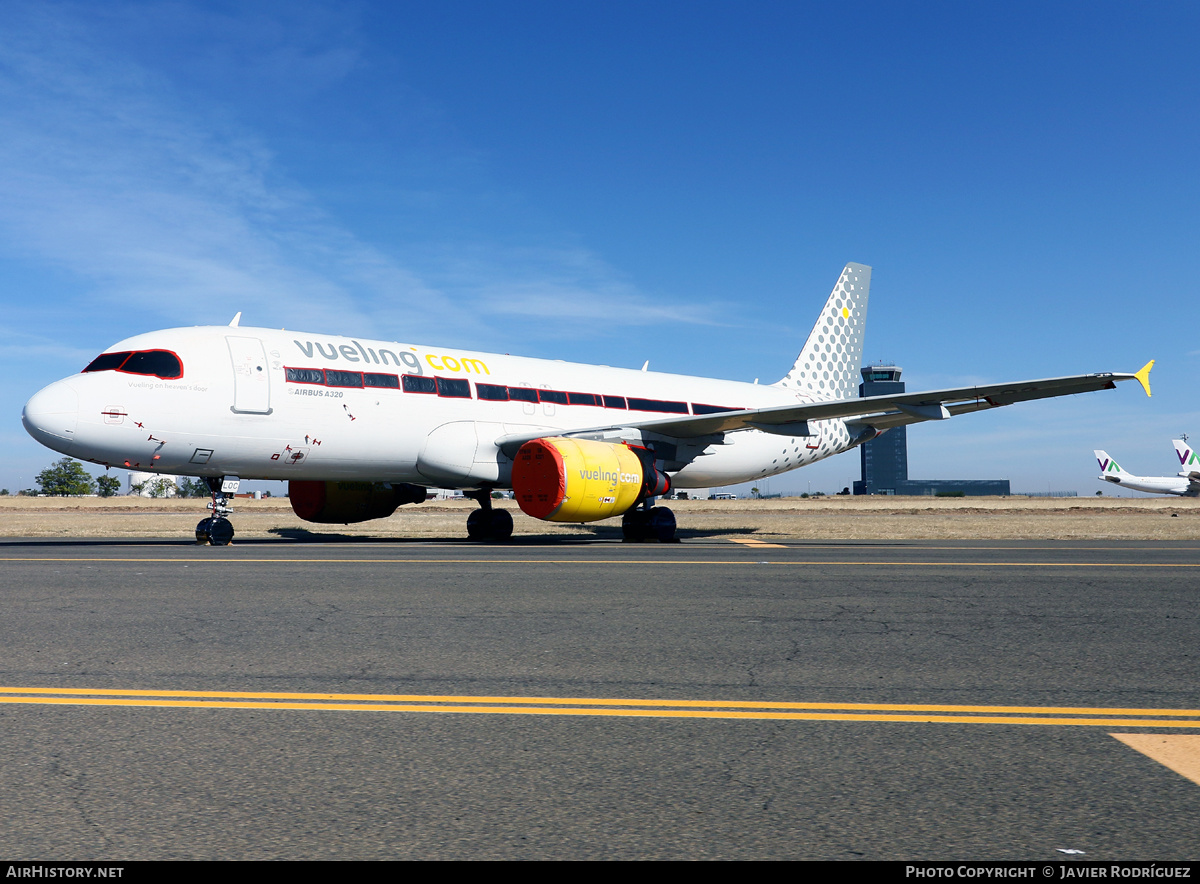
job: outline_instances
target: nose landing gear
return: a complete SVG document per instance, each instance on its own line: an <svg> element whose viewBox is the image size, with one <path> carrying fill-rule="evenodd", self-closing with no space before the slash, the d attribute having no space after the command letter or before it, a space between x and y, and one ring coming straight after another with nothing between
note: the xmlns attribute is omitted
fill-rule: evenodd
<svg viewBox="0 0 1200 884"><path fill-rule="evenodd" d="M236 477L203 477L212 492L213 498L208 506L213 511L213 515L201 520L196 527L195 537L198 544L209 544L215 546L224 546L230 543L235 533L232 525L227 518L233 511L229 504L230 497L236 493L240 480Z"/></svg>

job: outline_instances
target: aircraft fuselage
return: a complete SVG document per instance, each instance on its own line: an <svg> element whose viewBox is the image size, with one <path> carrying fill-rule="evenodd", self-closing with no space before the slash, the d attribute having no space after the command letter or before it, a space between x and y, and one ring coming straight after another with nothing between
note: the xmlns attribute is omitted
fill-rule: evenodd
<svg viewBox="0 0 1200 884"><path fill-rule="evenodd" d="M812 402L797 390L731 381L280 330L218 326L174 329L136 335L109 348L106 353L151 353L139 371L158 368L157 375L113 369L88 370L50 385L30 399L22 416L28 431L40 442L65 454L102 465L169 474L285 480L349 480L461 487L508 486L511 463L494 443L508 434L545 434L666 417ZM843 420L813 421L809 436L790 437L747 430L661 449L676 487L705 487L747 481L788 471L853 447ZM175 377L168 354L176 356L180 369Z"/></svg>

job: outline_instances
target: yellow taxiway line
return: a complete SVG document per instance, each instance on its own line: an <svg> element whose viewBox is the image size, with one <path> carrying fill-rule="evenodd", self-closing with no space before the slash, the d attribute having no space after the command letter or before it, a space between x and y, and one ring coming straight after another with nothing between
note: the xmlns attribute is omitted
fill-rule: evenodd
<svg viewBox="0 0 1200 884"><path fill-rule="evenodd" d="M30 687L0 687L0 704L62 705L374 712L431 712L469 714L555 715L630 717L976 724L1003 724L1159 728L1200 728L1200 709L1150 709L1142 708L833 703L672 700L643 699L444 695L75 689Z"/></svg>
<svg viewBox="0 0 1200 884"><path fill-rule="evenodd" d="M108 563L222 564L226 565L267 564L277 565L296 564L451 564L515 565L527 568L542 565L666 566L694 565L755 566L765 563L749 559L737 560L644 559L626 560L604 559L528 559L448 558L223 558L185 560L177 557L0 557L0 562ZM1166 563L1126 562L1043 562L967 561L774 560L766 564L777 566L822 567L890 567L1061 568L1200 568L1200 562ZM759 548L777 546L763 543ZM747 545L752 551L756 545Z"/></svg>
<svg viewBox="0 0 1200 884"><path fill-rule="evenodd" d="M749 538L735 538L730 541L751 548L756 548L763 549L767 548L776 549L784 549L788 548L786 545L773 543L757 539Z"/></svg>

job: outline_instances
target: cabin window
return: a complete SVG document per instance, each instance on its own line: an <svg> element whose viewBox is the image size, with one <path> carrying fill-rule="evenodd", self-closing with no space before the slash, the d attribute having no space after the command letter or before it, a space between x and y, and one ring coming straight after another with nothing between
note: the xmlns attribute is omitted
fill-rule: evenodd
<svg viewBox="0 0 1200 884"><path fill-rule="evenodd" d="M478 399L492 401L508 401L510 397L508 388L504 386L488 384L476 383L476 394Z"/></svg>
<svg viewBox="0 0 1200 884"><path fill-rule="evenodd" d="M662 413L707 415L744 410L735 407L693 403L690 410L687 402L561 391L518 386L475 383L476 397L483 401L514 401L600 407ZM348 388L400 389L408 393L432 394L445 398L471 399L471 382L467 379L323 369L285 367L285 375L288 382ZM102 354L85 368L85 372L116 370L138 374L156 374L160 377L169 378L182 376L182 366L177 357L168 351L154 350Z"/></svg>
<svg viewBox="0 0 1200 884"><path fill-rule="evenodd" d="M470 382L464 379L456 379L436 377L437 393L440 397L453 398L471 398L470 386Z"/></svg>
<svg viewBox="0 0 1200 884"><path fill-rule="evenodd" d="M325 369L326 381L326 385L333 387L353 387L360 388L364 386L363 375L361 372L354 372L339 370Z"/></svg>
<svg viewBox="0 0 1200 884"><path fill-rule="evenodd" d="M434 378L425 376L403 375L401 379L403 391L411 393L437 394L437 385Z"/></svg>
<svg viewBox="0 0 1200 884"><path fill-rule="evenodd" d="M680 402L637 398L629 397L628 402L629 410L683 414L689 414L687 402Z"/></svg>
<svg viewBox="0 0 1200 884"><path fill-rule="evenodd" d="M538 403L538 394L536 390L528 387L509 387L508 394L510 400L534 403Z"/></svg>
<svg viewBox="0 0 1200 884"><path fill-rule="evenodd" d="M369 373L363 373L364 386L374 388L400 389L399 377L394 374Z"/></svg>
<svg viewBox="0 0 1200 884"><path fill-rule="evenodd" d="M285 368L285 373L286 381L297 383L324 384L324 373L322 369L299 368Z"/></svg>

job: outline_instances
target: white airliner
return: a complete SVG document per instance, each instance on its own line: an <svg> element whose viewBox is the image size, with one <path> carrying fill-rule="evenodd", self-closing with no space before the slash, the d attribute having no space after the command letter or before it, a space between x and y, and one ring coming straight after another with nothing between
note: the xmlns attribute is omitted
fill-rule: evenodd
<svg viewBox="0 0 1200 884"><path fill-rule="evenodd" d="M746 383L318 334L238 326L240 314L227 326L180 328L134 336L110 347L79 373L38 391L23 408L23 423L34 439L64 454L107 466L204 478L213 490L212 515L197 526L197 538L220 546L231 539L228 498L240 478L288 480L292 509L309 522L346 523L390 516L400 504L424 501L427 486L462 489L482 505L467 521L473 539L504 539L512 534L511 515L490 505L492 489L512 488L523 512L544 520L582 523L621 515L627 539L674 538L675 517L653 500L671 489L720 486L776 475L853 448L890 428L1036 399L1114 388L1117 381L1137 379L1149 395L1149 363L1135 374L1105 373L864 398L857 397L871 268L847 264L791 370L775 384Z"/></svg>
<svg viewBox="0 0 1200 884"><path fill-rule="evenodd" d="M1176 476L1150 477L1135 476L1125 471L1103 450L1094 451L1102 472L1099 478L1126 488L1149 493L1185 496L1200 496L1200 459L1184 440L1175 439L1173 445L1182 469Z"/></svg>

